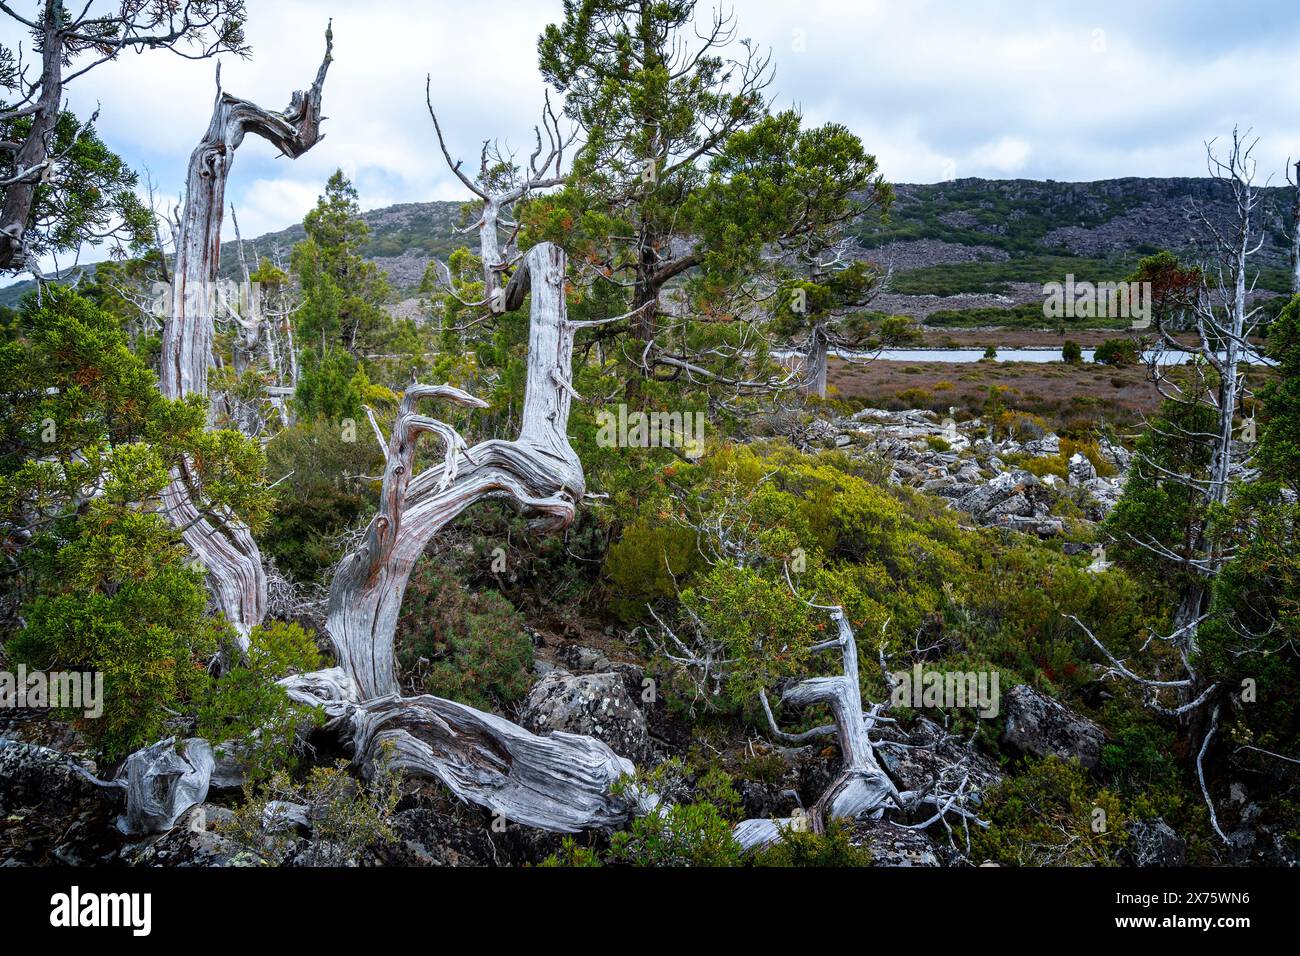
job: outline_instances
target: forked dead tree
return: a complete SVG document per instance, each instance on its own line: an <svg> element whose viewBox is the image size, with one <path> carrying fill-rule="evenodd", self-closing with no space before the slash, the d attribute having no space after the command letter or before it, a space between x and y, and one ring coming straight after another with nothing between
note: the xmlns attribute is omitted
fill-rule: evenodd
<svg viewBox="0 0 1300 956"><path fill-rule="evenodd" d="M1130 479L1181 488L1195 505L1196 517L1180 541L1161 541L1148 534L1126 533L1131 544L1151 554L1160 569L1178 573L1184 578L1169 634L1152 634L1142 647L1166 645L1176 653L1179 676L1154 678L1142 675L1143 665L1119 659L1081 619L1068 615L1107 660L1103 677L1124 680L1140 690L1148 708L1187 726L1195 754L1195 767L1213 828L1225 842L1206 777L1205 760L1216 738L1227 688L1199 660L1201 627L1215 612L1213 597L1216 580L1235 555L1216 519L1239 487L1255 478L1250 462L1254 455L1253 419L1244 426L1243 440L1237 440L1237 418L1251 392L1247 370L1266 361L1257 340L1265 314L1249 302L1259 274L1251 274L1251 259L1262 248L1266 234L1259 220L1263 198L1255 180L1254 144L1235 128L1225 156L1220 157L1212 142L1206 144L1208 171L1231 203L1231 217L1222 224L1204 210L1192 209L1208 238L1210 254L1196 275L1198 286L1176 310L1156 310L1156 339L1147 361L1151 378L1165 402L1176 411L1146 425L1161 441L1196 449L1208 464L1202 471L1171 466L1139 448ZM1190 345L1179 339L1161 316L1164 311L1177 312L1190 311L1195 339ZM1166 355L1191 352L1187 365L1169 365Z"/></svg>
<svg viewBox="0 0 1300 956"><path fill-rule="evenodd" d="M570 382L574 333L586 323L569 321L565 307L566 257L557 246L545 242L528 250L505 291L505 307L516 310L529 292L531 303L526 389L519 436L515 441L488 440L469 448L453 427L416 411L416 401L437 397L473 407L485 404L458 389L414 384L406 393L388 441L380 508L357 549L342 561L332 583L327 629L340 665L334 681L327 675L308 675L328 692L316 702L347 720L347 732L361 768L369 772L385 746L391 747L396 768L438 779L464 799L486 807L510 820L545 829L567 831L619 822L629 814L627 802L610 794L613 783L635 767L595 738L559 733L537 737L505 719L433 696L399 697L392 640L411 567L435 534L469 506L481 500L498 499L535 518L536 527L557 530L571 523L586 489L581 464L567 437L567 422L574 391ZM415 443L424 432L438 435L446 446L443 464L413 474Z"/></svg>
<svg viewBox="0 0 1300 956"><path fill-rule="evenodd" d="M414 385L406 391L385 449L386 461L379 510L366 532L360 547L342 561L334 577L327 628L341 666L355 678L365 698L394 693L397 689L391 642L411 568L434 534L472 503L484 498L503 498L537 517L542 526L556 528L568 525L585 490L581 464L565 433L571 399L571 359L575 324L568 321L564 302L565 258L560 248L548 243L531 248L506 289L506 306L517 309L530 285L532 294L527 384L520 435L516 441L486 441L470 449L451 427L416 411L416 401L437 398L476 408L486 404L453 387ZM431 431L443 439L446 450L443 466L412 474L417 437Z"/></svg>
<svg viewBox="0 0 1300 956"><path fill-rule="evenodd" d="M1249 300L1259 276L1251 273L1251 259L1262 247L1265 236L1258 218L1263 197L1256 183L1252 148L1235 129L1225 158L1218 157L1212 142L1206 145L1208 169L1232 203L1232 219L1222 225L1204 210L1192 209L1208 239L1209 255L1199 272L1200 286L1176 312L1189 311L1195 338L1191 345L1180 339L1160 310L1156 312L1155 337L1147 358L1150 377L1162 398L1195 422L1204 416L1213 422L1208 428L1183 426L1170 415L1146 425L1165 438L1206 448L1210 464L1205 476L1175 472L1150 455L1138 452L1133 463L1138 477L1181 485L1209 508L1226 506L1234 484L1248 478L1253 445L1237 440L1237 418L1251 392L1246 370L1265 361L1256 339L1265 313ZM1185 588L1173 623L1175 643L1194 656L1198 629L1207 614L1212 583L1229 557L1203 526L1186 546L1176 549L1149 538L1131 541L1171 567L1189 573L1192 584ZM1191 359L1184 364L1170 362L1169 356Z"/></svg>
<svg viewBox="0 0 1300 956"><path fill-rule="evenodd" d="M887 714L890 702L877 702L864 707L859 679L857 638L842 607L814 604L801 598L807 606L826 613L836 628L836 637L810 647L813 654L839 650L842 662L841 674L803 679L786 688L780 699L783 706L801 709L822 704L831 711L832 723L793 735L780 730L765 693L759 696L773 736L784 743L798 745L825 736L836 736L843 756L840 773L817 801L809 815L813 832L822 832L828 819L878 818L891 811L908 818L927 806L934 812L919 822L899 824L907 829L923 829L954 815L964 825L988 826L967 805L976 790L969 767L973 754L973 738L966 742L962 756L948 765L922 789L901 791L880 763L871 734L881 724L895 722ZM746 820L737 825L734 836L746 851L781 840L783 830L799 825L795 818ZM891 685L896 678L889 673L882 643L879 659L882 674Z"/></svg>
<svg viewBox="0 0 1300 956"><path fill-rule="evenodd" d="M543 109L541 125L534 128L536 144L526 169L520 167L494 143L484 141L480 156L480 172L476 182L463 171L461 161L453 161L433 105L430 78L426 84L426 104L435 129L441 150L449 168L480 201L479 217L464 232L477 231L484 286L483 300L467 305L490 306L495 313L502 311L501 295L509 270L520 257L514 245L519 223L513 220L514 207L534 191L561 185L566 181L562 171L564 149L571 144L576 133L565 136L547 98ZM548 142L543 145L543 128Z"/></svg>
<svg viewBox="0 0 1300 956"><path fill-rule="evenodd" d="M277 286L268 289L254 283L240 231L235 208L232 203L230 210L240 268L241 292L225 305L234 333L232 348L232 365L235 376L235 388L224 396L225 414L246 436L255 437L263 434L270 414L276 414L282 427L293 421L288 400L296 383L294 356L284 354L292 348L292 324L295 308L286 292ZM256 372L259 386L250 391L242 382L242 378L251 368ZM280 340L281 332L285 336L288 348Z"/></svg>
<svg viewBox="0 0 1300 956"><path fill-rule="evenodd" d="M766 695L760 697L773 736L784 743L798 745L826 735L836 735L844 760L840 774L812 808L811 820L814 830L821 830L827 818L852 818L888 805L902 807L903 796L877 761L869 734L885 706L876 704L865 710L862 705L855 634L841 608L825 608L837 630L837 637L812 646L811 653L839 650L842 660L842 672L837 676L811 678L794 683L782 693L780 701L783 706L799 709L820 704L830 708L834 723L796 734L785 733L778 727ZM745 847L779 837L777 820L747 820L737 827L737 836Z"/></svg>
<svg viewBox="0 0 1300 956"><path fill-rule="evenodd" d="M326 28L326 53L309 90L295 92L284 112L269 111L221 90L218 68L218 89L210 126L189 160L185 203L179 227L170 313L164 328L160 383L164 396L177 399L192 394L208 397L208 370L212 361L220 242L226 184L235 152L248 132L263 137L292 159L302 155L320 140L322 87L332 58L332 31ZM168 515L206 571L218 610L225 615L245 649L251 629L262 622L266 608L266 576L258 546L248 528L235 519L200 512L195 495L196 477L188 465L179 467L163 497Z"/></svg>
<svg viewBox="0 0 1300 956"><path fill-rule="evenodd" d="M474 502L497 498L534 517L541 528L560 529L572 521L586 488L581 465L567 438L568 411L575 394L570 383L574 333L588 323L569 321L565 306L566 259L560 248L545 242L528 251L504 293L508 309L518 308L529 293L531 304L527 379L520 434L516 441L488 440L470 448L452 427L417 410L417 402L438 398L473 407L484 404L456 388L415 384L407 390L387 443L380 507L356 549L342 561L332 582L327 630L340 666L282 681L293 700L322 708L351 747L362 773L372 773L382 757L390 768L438 779L460 797L520 824L564 832L622 822L632 810L630 799L612 794L613 784L635 766L595 738L561 733L539 736L493 714L435 696L400 697L392 643L404 592L413 564L436 533ZM177 754L173 744L155 745L128 761L120 783L129 796L126 818L136 829L166 829L189 807L205 799L211 767L191 741L195 762ZM417 439L426 432L438 435L446 446L443 463L414 473ZM149 794L149 808L140 807L141 794Z"/></svg>

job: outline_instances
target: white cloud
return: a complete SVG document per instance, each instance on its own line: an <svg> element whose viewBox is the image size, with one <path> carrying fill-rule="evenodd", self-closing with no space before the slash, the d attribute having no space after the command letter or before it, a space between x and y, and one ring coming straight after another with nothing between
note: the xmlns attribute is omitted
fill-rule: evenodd
<svg viewBox="0 0 1300 956"><path fill-rule="evenodd" d="M274 179L259 179L248 185L236 209L240 224L240 232L246 238L252 238L302 220L306 213L313 208L322 189L309 183L287 178Z"/></svg>
<svg viewBox="0 0 1300 956"><path fill-rule="evenodd" d="M1027 141L1014 137L1003 137L994 142L977 145L969 154L973 164L976 168L997 170L998 176L1013 177L1024 169L1033 149Z"/></svg>
<svg viewBox="0 0 1300 956"><path fill-rule="evenodd" d="M935 181L954 175L1070 179L1204 174L1201 142L1240 123L1261 135L1260 170L1281 173L1287 155L1300 155L1300 86L1284 82L1300 53L1300 24L1286 0L1254 0L1230 18L1211 0L1136 4L1126 0L999 5L943 0L841 2L837 0L745 0L735 5L739 35L771 48L777 73L771 91L779 106L798 104L809 122L840 121L858 133L894 182ZM313 76L321 56L325 20L334 19L335 57L325 89L326 139L297 162L278 158L264 141L250 140L242 146L228 187L246 236L298 222L336 167L354 178L366 209L396 202L462 198L465 192L443 163L424 103L426 73L453 153L473 168L483 139L497 137L526 151L543 94L534 45L543 27L563 15L559 0L429 0L417 5L397 0L257 0L248 25L252 59L222 58L222 85L233 93L277 109ZM207 124L214 92L214 64L154 52L102 66L69 88L72 106L83 114L101 104L100 135L139 169L149 168L165 197L180 193L189 154ZM0 23L0 40L12 44L23 35Z"/></svg>

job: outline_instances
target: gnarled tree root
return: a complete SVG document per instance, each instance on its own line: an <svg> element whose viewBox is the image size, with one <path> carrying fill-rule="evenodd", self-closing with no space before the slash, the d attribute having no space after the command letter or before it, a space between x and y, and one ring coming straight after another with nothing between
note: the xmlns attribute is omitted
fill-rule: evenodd
<svg viewBox="0 0 1300 956"><path fill-rule="evenodd" d="M354 750L354 761L363 775L370 776L382 760L392 769L439 780L462 800L484 807L510 821L550 831L569 832L624 823L631 812L630 804L611 795L613 782L634 772L634 765L595 738L558 732L540 737L503 718L460 703L428 695L407 698L391 695L361 702L355 681L339 667L285 679L281 684L294 701L322 708Z"/></svg>
<svg viewBox="0 0 1300 956"><path fill-rule="evenodd" d="M404 698L392 696L366 702L351 714L352 741L362 773L372 773L376 761L386 760L397 770L438 779L461 799L484 807L510 821L545 830L564 832L618 825L628 820L630 808L610 795L613 782L635 770L633 764L593 737L556 732L541 737L497 716L455 702L431 696Z"/></svg>
<svg viewBox="0 0 1300 956"><path fill-rule="evenodd" d="M800 743L833 730L838 738L844 762L842 771L814 805L808 818L752 819L743 821L733 829L733 836L746 852L780 841L785 831L810 825L814 832L823 832L827 819L881 818L887 812L911 813L928 804L938 808L936 813L917 828L937 822L950 813L981 826L987 825L963 806L968 795L969 773L961 773L970 752L953 769L959 778L956 786L941 788L936 780L924 791L900 791L878 761L870 732L879 722L891 720L884 713L889 704L874 704L864 709L860 689L856 636L841 606L808 605L827 612L837 628L837 637L813 646L812 652L840 649L843 672L834 676L808 678L787 688L781 696L782 704L799 708L822 704L832 712L833 726L792 735L778 729L765 695L760 698L774 736L788 743ZM887 681L894 680L886 670L883 650L880 663Z"/></svg>

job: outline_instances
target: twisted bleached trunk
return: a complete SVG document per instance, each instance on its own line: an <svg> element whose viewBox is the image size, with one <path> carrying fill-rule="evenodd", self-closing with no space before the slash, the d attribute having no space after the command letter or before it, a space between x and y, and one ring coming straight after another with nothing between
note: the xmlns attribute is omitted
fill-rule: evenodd
<svg viewBox="0 0 1300 956"><path fill-rule="evenodd" d="M516 441L487 440L469 449L452 427L416 411L417 401L440 398L471 407L485 404L452 387L415 385L405 393L388 442L380 508L358 548L341 562L332 583L327 628L340 667L308 678L314 688L295 682L294 699L323 706L350 737L357 764L368 774L381 759L403 772L437 778L459 796L517 823L564 832L619 823L630 814L630 801L611 795L612 783L636 768L595 738L561 733L538 736L498 716L433 696L400 698L394 660L394 635L404 593L413 565L436 532L480 499L500 499L537 518L541 526L559 530L571 522L586 488L581 464L567 437L574 324L567 319L564 295L565 253L545 242L529 250L506 290L506 307L518 308L528 287L532 288L527 380L520 435ZM412 475L416 440L426 431L439 435L446 445L443 464Z"/></svg>
<svg viewBox="0 0 1300 956"><path fill-rule="evenodd" d="M777 729L765 696L762 702L772 728L779 738L791 743L801 743L834 729L840 744L843 760L841 773L814 805L811 816L813 829L820 832L826 819L851 819L889 807L907 809L915 803L916 794L900 792L878 762L869 732L885 705L875 705L867 713L863 710L859 676L856 637L842 608L827 608L837 629L837 638L813 646L812 652L839 649L842 655L842 670L839 675L806 679L788 687L781 696L782 705L801 708L824 703L832 713L833 725L796 735L785 734ZM737 825L733 834L744 850L752 850L779 840L781 827L794 826L794 819L750 819Z"/></svg>
<svg viewBox="0 0 1300 956"><path fill-rule="evenodd" d="M582 324L568 321L565 302L566 260L560 248L545 242L527 253L504 292L504 307L516 310L531 291L527 378L520 433L516 441L488 440L470 449L453 428L416 410L417 402L439 398L472 407L485 404L454 387L414 385L407 390L387 443L380 507L357 549L342 560L332 582L327 628L340 666L280 681L291 700L324 710L330 727L343 732L363 773L371 773L381 761L395 769L440 780L460 797L516 822L561 833L620 823L647 797L614 796L613 784L636 767L595 738L561 733L537 736L504 719L446 699L398 696L393 641L403 596L413 565L433 535L477 500L503 499L550 529L570 524L586 488L581 465L567 438L574 333ZM267 114L244 102L220 95L212 126L191 163L191 186L177 273L182 288L215 280L224 182L231 154L249 128L277 143L288 155L299 155L317 139L320 89L329 60L329 51L310 93L297 95L286 114ZM169 505L206 563L222 609L244 634L265 614L265 578L255 543L243 526L208 527L197 513L188 474L180 472L169 491ZM214 772L233 780L234 771L178 758L173 740L141 752L133 770L111 784L127 790L128 814L140 832L167 829L189 805L202 801ZM164 389L169 395L206 394L207 362L212 342L212 314L190 311L178 295L164 347ZM414 475L416 440L427 431L441 436L447 448L443 464Z"/></svg>
<svg viewBox="0 0 1300 956"><path fill-rule="evenodd" d="M813 653L839 649L843 663L840 675L806 679L787 688L781 698L781 704L799 708L820 704L829 708L834 722L799 734L788 734L778 728L765 694L759 698L774 737L794 746L831 734L837 736L843 759L841 772L814 805L809 815L813 832L823 833L827 819L854 819L865 816L879 817L890 809L907 815L928 806L933 814L922 822L904 825L906 829L922 829L953 814L966 823L984 827L988 824L965 806L973 794L970 767L973 756L974 736L966 742L964 756L950 760L941 772L922 789L900 791L880 763L870 733L879 724L893 720L885 715L891 703L877 703L865 708L862 703L856 636L842 607L805 604L828 613L837 630L837 637L811 647ZM782 830L799 827L805 822L797 818L744 820L734 828L733 836L746 853L782 839ZM882 649L879 664L892 693L899 678L889 673ZM929 746L937 747L941 742L937 737Z"/></svg>
<svg viewBox="0 0 1300 956"><path fill-rule="evenodd" d="M531 277L532 295L527 382L521 431L517 441L488 440L469 450L453 428L414 411L417 399L443 398L468 406L486 406L458 389L415 385L405 393L388 445L379 512L368 527L362 545L340 563L332 584L327 628L340 666L355 679L364 699L397 692L392 638L411 569L433 535L475 501L500 497L555 528L568 525L585 490L581 464L565 433L572 391L570 383L574 327L567 320L564 298L565 258L560 248L546 242L531 249L506 292L507 304L516 308ZM447 444L445 464L412 476L416 438L423 432L437 432Z"/></svg>
<svg viewBox="0 0 1300 956"><path fill-rule="evenodd" d="M814 807L813 821L816 828L824 818L853 817L870 812L888 803L902 805L903 798L877 760L868 732L875 721L877 710L864 714L859 678L856 638L844 612L837 607L830 613L838 631L837 638L818 647L839 647L843 662L842 673L836 676L812 678L797 683L783 693L781 702L799 709L824 703L832 713L843 755L843 768L840 775L823 794Z"/></svg>
<svg viewBox="0 0 1300 956"><path fill-rule="evenodd" d="M461 799L480 805L512 822L551 831L572 832L599 826L615 826L626 821L631 811L631 801L614 798L609 791L615 780L634 771L634 765L597 738L560 732L542 736L531 733L502 717L448 700L427 695L411 698L387 697L372 701L353 711L350 737L363 773L373 772L376 761L386 761L390 768L439 780Z"/></svg>
<svg viewBox="0 0 1300 956"><path fill-rule="evenodd" d="M218 270L225 187L236 149L250 132L266 139L292 159L302 155L319 140L322 86L332 57L332 33L326 29L326 53L311 88L293 93L289 108L278 114L218 90L210 126L190 158L185 204L180 225L169 316L164 330L160 380L161 391L169 398L208 394L208 369L212 359ZM163 498L169 519L181 530L185 542L206 569L216 605L236 631L242 648L246 648L249 631L261 622L266 612L266 579L259 549L248 528L233 519L216 520L200 511L197 501L197 475L191 461L179 465Z"/></svg>
<svg viewBox="0 0 1300 956"><path fill-rule="evenodd" d="M626 820L636 796L620 801L608 793L613 782L635 768L596 738L557 732L540 737L502 718L455 702L427 695L407 699L392 695L362 702L355 682L341 667L319 672L288 678L280 682L293 701L321 708L351 742L362 774L371 775L382 760L391 769L440 780L460 798L485 807L511 821L548 830L570 832L590 827L616 825Z"/></svg>

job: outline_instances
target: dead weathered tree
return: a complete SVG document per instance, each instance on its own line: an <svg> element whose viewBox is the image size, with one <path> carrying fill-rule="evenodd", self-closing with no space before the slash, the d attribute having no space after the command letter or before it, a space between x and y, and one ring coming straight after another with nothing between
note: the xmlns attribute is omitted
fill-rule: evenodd
<svg viewBox="0 0 1300 956"><path fill-rule="evenodd" d="M586 488L581 465L567 438L568 411L575 394L570 382L574 334L587 323L569 321L565 306L566 260L560 248L546 242L528 250L505 291L506 308L517 309L528 294L531 305L527 378L520 433L515 441L487 440L470 448L452 427L419 411L416 404L436 398L475 408L484 404L456 388L415 384L407 390L387 441L380 507L355 550L343 559L332 581L327 629L339 666L326 671L289 678L282 683L293 700L321 708L352 748L362 773L372 773L382 758L386 767L438 779L461 798L483 806L509 820L544 829L570 831L622 822L632 810L632 799L612 794L613 784L635 766L595 738L561 733L538 736L498 716L434 696L400 697L392 644L405 588L414 563L434 535L474 502L499 499L535 518L539 528L560 529L572 521ZM122 784L128 795L128 820L164 828L207 793L201 777L207 763L171 758L172 745L156 746L126 767ZM440 436L446 448L442 464L414 474L416 443L426 432ZM150 808L130 807L131 794L152 794Z"/></svg>
<svg viewBox="0 0 1300 956"><path fill-rule="evenodd" d="M808 816L814 832L822 832L828 819L879 818L890 811L908 819L925 807L932 811L921 820L900 825L918 830L940 822L950 813L964 825L987 826L969 806L978 789L973 783L969 767L973 754L973 738L965 743L963 756L951 763L922 790L900 790L882 766L876 752L878 742L871 736L880 724L893 723L887 701L863 705L859 676L857 639L842 607L806 603L828 615L837 631L836 637L812 646L812 654L839 650L842 662L841 672L835 676L807 678L788 686L779 698L782 706L801 709L822 704L830 710L834 722L793 735L779 729L765 693L759 697L773 737L785 744L798 744L833 735L840 745L842 764L839 774L818 800ZM797 824L791 819L749 819L737 825L734 835L747 851L780 839L782 830ZM882 645L878 660L883 676L891 684L898 679L890 674Z"/></svg>
<svg viewBox="0 0 1300 956"><path fill-rule="evenodd" d="M1224 505L1228 500L1234 464L1236 417L1248 392L1244 370L1247 365L1263 363L1264 357L1254 341L1262 318L1262 310L1247 301L1258 280L1258 273L1251 275L1250 260L1262 247L1266 236L1255 218L1262 199L1255 183L1255 162L1251 155L1255 143L1245 144L1235 129L1226 162L1215 155L1212 144L1206 147L1211 176L1230 189L1236 215L1230 232L1220 232L1207 216L1201 220L1212 237L1218 261L1217 284L1203 295L1197 317L1197 356L1217 372L1217 387L1208 398L1217 412L1217 432L1215 437L1208 495L1215 505ZM1212 570L1221 566L1222 556ZM1212 270L1202 269L1208 276Z"/></svg>
<svg viewBox="0 0 1300 956"><path fill-rule="evenodd" d="M823 832L828 819L878 818L889 812L904 820L913 820L929 809L922 820L899 825L919 829L943 822L950 814L964 827L988 825L971 808L978 789L972 770L974 738L966 739L928 784L920 789L900 790L877 756L877 748L886 742L873 737L883 726L897 723L888 713L893 700L864 705L860 681L858 639L842 606L815 604L799 594L786 566L786 582L795 597L810 608L829 617L837 636L807 648L810 655L839 652L841 671L833 676L818 676L796 681L782 691L780 705L793 709L826 706L833 722L794 734L780 729L765 691L758 694L773 739L794 746L828 738L837 739L842 757L840 772L803 818L746 819L736 826L734 836L746 851L780 840L784 831L810 824L815 832ZM649 611L661 633L646 635L659 654L695 685L696 701L717 696L738 663L698 616L685 607L692 633L680 635L650 606ZM753 519L739 501L726 504L704 523L695 526L699 553L710 563L727 562L750 568L760 563L752 546ZM876 657L883 678L892 689L899 678L890 671L883 637ZM952 739L942 735L919 746L936 750Z"/></svg>
<svg viewBox="0 0 1300 956"><path fill-rule="evenodd" d="M327 630L345 681L320 703L350 698L349 687L356 687L356 703L342 711L359 765L369 770L385 746L391 747L395 768L437 778L462 798L487 807L510 820L545 829L567 831L622 821L630 811L626 801L611 795L612 783L635 768L595 738L559 733L539 737L502 718L435 696L399 697L392 641L410 570L433 536L469 506L481 500L499 499L533 518L540 529L561 529L572 521L586 489L582 466L567 437L568 410L576 395L570 382L574 334L587 323L569 321L565 305L566 259L559 247L544 242L527 251L505 290L505 308L515 310L530 294L530 318L526 384L519 437L515 441L487 440L470 448L452 427L417 411L416 402L439 398L472 407L484 404L454 387L414 385L407 390L387 443L380 508L356 550L343 559L332 582ZM416 440L424 432L439 435L445 448L443 464L413 475Z"/></svg>
<svg viewBox="0 0 1300 956"><path fill-rule="evenodd" d="M278 419L279 427L287 427L293 420L290 399L296 386L296 356L285 354L293 348L292 318L302 302L279 282L275 270L270 284L253 281L253 274L263 275L260 264L258 274L251 271L240 231L235 208L232 203L230 212L239 264L240 285L230 281L227 286L231 291L220 304L228 320L226 327L232 330L231 365L232 377L213 395L214 405L221 408L226 419L247 436L267 440L272 418Z"/></svg>
<svg viewBox="0 0 1300 956"><path fill-rule="evenodd" d="M1208 253L1199 270L1200 285L1187 302L1196 339L1189 345L1168 324L1161 310L1155 314L1155 340L1147 355L1148 373L1161 396L1170 406L1182 409L1193 423L1204 415L1213 419L1213 432L1183 426L1167 415L1146 425L1168 437L1207 448L1210 468L1204 476L1174 472L1149 455L1138 453L1133 464L1138 479L1177 483L1187 488L1210 509L1227 504L1233 483L1247 478L1253 445L1236 440L1237 418L1251 392L1246 370L1265 361L1256 339L1264 313L1249 301L1259 275L1251 273L1251 258L1261 249L1265 237L1258 218L1263 197L1255 183L1254 142L1247 144L1236 129L1226 157L1220 160L1211 141L1206 147L1209 172L1231 200L1233 216L1225 226L1202 209L1191 210L1207 237ZM1227 558L1205 526L1186 547L1175 549L1154 540L1134 540L1134 544L1151 552L1158 560L1190 573L1192 582L1183 595L1172 625L1181 645L1194 655L1197 631L1207 609L1211 585Z"/></svg>
<svg viewBox="0 0 1300 956"><path fill-rule="evenodd" d="M535 147L524 169L495 142L484 141L480 155L480 170L476 181L463 172L461 160L453 161L433 105L430 78L426 81L426 103L444 157L450 170L480 202L479 216L464 232L477 231L484 287L481 301L466 304L491 307L496 312L502 311L501 295L509 272L519 257L515 244L519 224L513 219L515 207L533 192L563 184L566 178L562 173L564 152L577 133L567 135L563 132L547 98L542 113L541 125L534 127ZM542 143L545 129L546 145Z"/></svg>
<svg viewBox="0 0 1300 956"><path fill-rule="evenodd" d="M1293 193L1289 235L1290 245L1289 263L1291 274L1291 291L1293 295L1300 294L1300 159L1292 166L1288 165L1287 178ZM1294 179L1290 172L1294 168Z"/></svg>
<svg viewBox="0 0 1300 956"><path fill-rule="evenodd" d="M355 678L365 698L397 691L391 641L410 569L434 534L468 506L483 498L502 498L537 516L544 526L561 527L569 523L584 492L581 464L569 443L566 430L571 398L571 357L575 324L568 321L564 305L565 257L556 246L544 243L529 250L506 291L507 306L516 309L531 283L532 303L528 358L528 379L519 438L515 441L486 441L470 449L451 427L416 411L416 401L440 398L471 407L485 407L482 402L453 387L414 385L407 389L384 452L387 456L379 511L367 531L360 547L341 562L335 574L327 627L340 664ZM416 440L425 431L440 435L447 448L443 466L412 475Z"/></svg>
<svg viewBox="0 0 1300 956"><path fill-rule="evenodd" d="M1198 288L1176 297L1172 308L1155 310L1155 339L1147 358L1150 377L1166 404L1166 412L1145 426L1163 444L1194 449L1207 467L1175 466L1138 447L1128 481L1185 489L1192 517L1178 540L1161 541L1146 533L1124 532L1125 544L1146 553L1162 571L1177 574L1183 580L1168 634L1151 634L1142 647L1167 646L1176 656L1179 676L1155 679L1142 675L1143 665L1121 660L1081 619L1069 616L1105 658L1103 677L1124 680L1139 689L1149 709L1178 720L1186 727L1196 756L1196 770L1215 831L1224 840L1206 778L1204 761L1217 733L1226 687L1202 666L1199 659L1201 628L1213 613L1214 584L1233 557L1231 538L1219 524L1235 489L1253 480L1254 434L1238 441L1237 419L1250 395L1249 369L1266 361L1257 340L1264 314L1249 301L1259 274L1252 274L1251 259L1263 246L1265 235L1260 215L1263 198L1255 180L1254 144L1235 129L1225 157L1220 158L1212 141L1206 144L1208 171L1231 203L1232 214L1225 224L1198 207L1191 210L1207 237L1208 254L1197 270L1183 273L1197 278ZM1189 312L1195 337L1190 344L1177 337L1167 318Z"/></svg>
<svg viewBox="0 0 1300 956"><path fill-rule="evenodd" d="M292 159L309 150L320 138L322 88L332 57L332 32L326 28L326 53L311 87L294 93L284 112L272 112L221 90L218 67L218 89L209 128L190 158L185 202L180 223L169 316L164 329L160 376L160 388L166 397L208 396L208 371L211 363L216 315L220 240L226 183L235 152L248 132L263 137ZM264 619L266 603L266 577L259 550L248 528L236 520L201 513L194 494L196 479L188 466L179 468L163 497L168 515L205 569L217 605L246 647L249 632Z"/></svg>
<svg viewBox="0 0 1300 956"><path fill-rule="evenodd" d="M824 607L837 631L835 638L813 645L811 653L839 650L842 660L842 672L836 676L811 678L794 683L783 692L780 699L782 706L800 709L820 704L826 706L833 715L833 724L797 734L785 733L778 728L765 692L760 697L773 736L784 743L799 744L833 733L839 741L843 758L840 774L819 799L811 815L814 829L821 829L826 818L855 817L889 804L898 807L903 806L903 797L877 761L869 733L885 708L881 703L864 710L860 691L856 636L841 607ZM758 821L747 821L741 828L744 833L758 828Z"/></svg>

